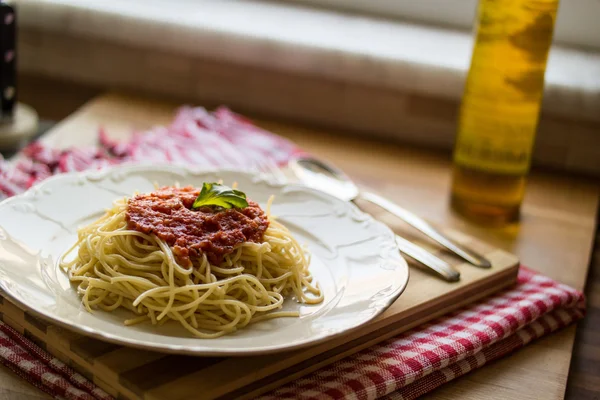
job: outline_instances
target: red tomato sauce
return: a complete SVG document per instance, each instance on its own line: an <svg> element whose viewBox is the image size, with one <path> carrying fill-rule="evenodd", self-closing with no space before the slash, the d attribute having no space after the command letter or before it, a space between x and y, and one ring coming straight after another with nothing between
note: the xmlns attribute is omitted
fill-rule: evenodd
<svg viewBox="0 0 600 400"><path fill-rule="evenodd" d="M184 266L189 266L193 257L200 257L204 252L212 265L220 265L224 255L232 253L237 246L245 242L262 242L264 233L270 224L266 215L256 202L248 199L248 207L241 209L236 208L224 209L213 207L204 207L194 210L190 209L201 190L189 186L184 188L164 187L151 193L137 195L128 201L126 219L129 229L148 234L154 234L171 246L178 262Z"/></svg>

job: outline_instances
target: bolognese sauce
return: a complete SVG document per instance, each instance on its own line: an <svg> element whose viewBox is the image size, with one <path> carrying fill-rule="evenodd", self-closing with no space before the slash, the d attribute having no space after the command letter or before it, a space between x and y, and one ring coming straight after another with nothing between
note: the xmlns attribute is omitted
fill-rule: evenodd
<svg viewBox="0 0 600 400"><path fill-rule="evenodd" d="M184 188L164 187L148 194L140 194L130 199L127 204L126 219L128 228L147 234L153 234L170 245L180 264L187 266L191 265L190 257L198 257L205 253L211 265L219 265L226 254L232 253L237 246L245 242L262 243L264 233L269 225L267 216L257 203L248 199L248 207L224 209L216 207L191 208L200 191L193 187L189 186Z"/></svg>

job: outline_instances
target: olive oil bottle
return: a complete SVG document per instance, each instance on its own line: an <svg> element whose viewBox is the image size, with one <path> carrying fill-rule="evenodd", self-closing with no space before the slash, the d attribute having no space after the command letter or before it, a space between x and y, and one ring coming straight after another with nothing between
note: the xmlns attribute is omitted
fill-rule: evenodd
<svg viewBox="0 0 600 400"><path fill-rule="evenodd" d="M454 209L469 218L484 223L497 225L517 221L524 194L527 174L529 170L543 92L546 63L551 44L558 5L558 0L480 0L474 49L461 106L457 136L454 152L454 163L451 202Z"/></svg>

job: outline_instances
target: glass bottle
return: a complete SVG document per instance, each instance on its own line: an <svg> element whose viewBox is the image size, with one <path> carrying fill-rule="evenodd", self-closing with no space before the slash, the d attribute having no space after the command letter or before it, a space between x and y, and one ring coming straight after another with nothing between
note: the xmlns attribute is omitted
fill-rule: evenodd
<svg viewBox="0 0 600 400"><path fill-rule="evenodd" d="M457 137L455 145L451 203L453 208L466 217L483 223L498 225L516 221L524 195L527 175L529 170L542 98L547 57L551 44L559 0L480 0L474 49L461 105Z"/></svg>

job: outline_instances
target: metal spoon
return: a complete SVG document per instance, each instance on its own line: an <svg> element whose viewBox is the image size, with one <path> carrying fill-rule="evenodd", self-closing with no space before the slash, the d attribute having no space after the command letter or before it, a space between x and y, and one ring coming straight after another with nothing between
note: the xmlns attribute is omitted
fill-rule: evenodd
<svg viewBox="0 0 600 400"><path fill-rule="evenodd" d="M290 166L300 180L309 187L326 192L345 201L352 201L358 196L358 190L348 178L341 178L337 180L308 168L308 164L304 165L303 159L298 159L291 162ZM419 246L397 235L396 236L396 242L401 252L440 275L445 280L451 282L457 282L460 278L460 273L447 263ZM332 181L336 181L336 186L331 184ZM344 174L339 176L345 177Z"/></svg>
<svg viewBox="0 0 600 400"><path fill-rule="evenodd" d="M491 268L491 263L485 257L455 242L413 213L376 194L368 192L360 192L357 186L342 171L315 158L304 157L293 160L290 164L291 169L308 185L319 189L339 198L349 201L353 201L358 197L375 204L393 214L420 231L441 245L473 265L483 268Z"/></svg>

